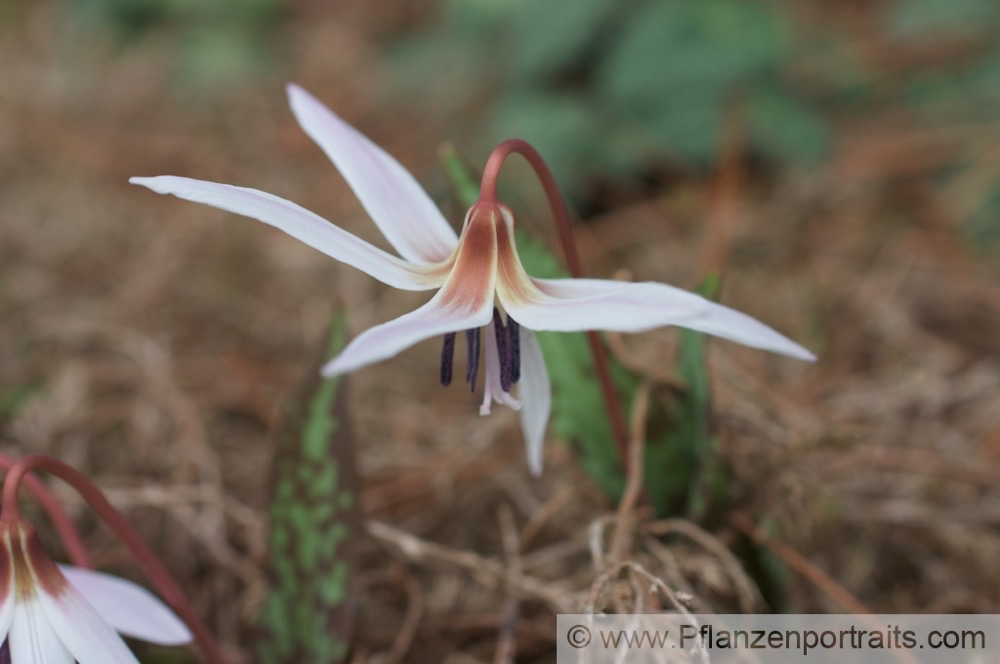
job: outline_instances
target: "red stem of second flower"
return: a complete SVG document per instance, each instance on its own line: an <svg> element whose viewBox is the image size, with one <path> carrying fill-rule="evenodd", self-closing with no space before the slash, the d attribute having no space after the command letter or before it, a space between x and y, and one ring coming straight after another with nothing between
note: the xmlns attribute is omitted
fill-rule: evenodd
<svg viewBox="0 0 1000 664"><path fill-rule="evenodd" d="M515 152L527 160L539 179L553 214L568 269L574 278L580 278L584 276L567 208L555 180L541 156L529 143L520 139L509 139L500 143L492 152L484 168L481 184L480 201L489 204L497 204L497 185L499 172L506 157ZM606 350L597 332L591 330L586 333L606 407L617 444L620 462L627 474L628 434L620 402L612 381Z"/></svg>
<svg viewBox="0 0 1000 664"><path fill-rule="evenodd" d="M88 569L93 567L87 548L69 516L65 511L46 485L37 477L33 475L26 475L23 480L26 486L40 504L54 526L67 555L75 566ZM0 453L0 467L8 471L15 466L18 460L8 455Z"/></svg>
<svg viewBox="0 0 1000 664"><path fill-rule="evenodd" d="M120 512L111 505L100 490L84 475L70 466L54 458L39 453L22 457L9 471L3 485L0 513L3 519L16 519L20 516L17 499L21 481L30 481L29 473L39 470L55 475L72 486L124 544L128 547L161 596L189 627L206 660L214 664L224 664L224 659L213 637L170 574Z"/></svg>

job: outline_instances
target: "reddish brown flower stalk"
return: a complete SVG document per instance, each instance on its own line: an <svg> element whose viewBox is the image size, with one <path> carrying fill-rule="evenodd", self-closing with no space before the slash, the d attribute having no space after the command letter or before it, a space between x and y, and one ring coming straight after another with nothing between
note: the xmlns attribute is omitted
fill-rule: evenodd
<svg viewBox="0 0 1000 664"><path fill-rule="evenodd" d="M0 526L15 526L23 521L18 504L18 492L21 482L30 482L30 472L41 471L51 473L71 485L123 543L128 547L160 595L189 627L206 660L214 664L221 664L225 662L214 638L170 574L130 525L123 515L110 504L100 490L83 474L57 459L41 454L33 454L22 458L11 467L4 482L0 506Z"/></svg>
<svg viewBox="0 0 1000 664"><path fill-rule="evenodd" d="M46 485L40 479L33 475L25 475L24 481L27 488L34 496L48 516L56 530L68 556L75 566L86 569L92 569L93 565L85 545L70 518ZM0 452L0 469L9 470L17 463L17 459Z"/></svg>
<svg viewBox="0 0 1000 664"><path fill-rule="evenodd" d="M583 278L583 270L567 208L555 180L540 154L528 143L520 139L509 139L500 143L492 152L484 168L480 192L480 202L497 204L497 185L499 172L506 157L516 152L526 159L538 177L552 212L567 266L573 278ZM627 473L628 447L628 436L623 411L612 380L606 351L598 333L592 329L586 333L605 404L616 442L620 459Z"/></svg>

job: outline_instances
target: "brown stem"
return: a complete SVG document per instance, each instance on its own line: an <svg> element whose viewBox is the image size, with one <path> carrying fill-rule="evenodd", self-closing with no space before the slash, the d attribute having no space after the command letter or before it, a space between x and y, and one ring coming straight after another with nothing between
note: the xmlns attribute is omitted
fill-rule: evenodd
<svg viewBox="0 0 1000 664"><path fill-rule="evenodd" d="M871 610L853 595L841 584L813 564L800 553L787 544L770 536L746 515L735 510L728 513L728 523L760 545L764 547L782 560L787 566L800 574L845 610L856 616L873 631L883 631L888 627L876 619ZM917 664L916 658L909 652L903 650L892 653L901 664Z"/></svg>
<svg viewBox="0 0 1000 664"><path fill-rule="evenodd" d="M646 379L637 388L633 402L630 419L630 443L627 463L628 471L625 487L616 515L616 528L611 542L609 558L615 563L623 562L627 555L634 529L634 515L635 507L643 493L643 458L646 441L646 427L651 395L651 383Z"/></svg>
<svg viewBox="0 0 1000 664"><path fill-rule="evenodd" d="M66 552L74 566L92 570L93 565L88 551L71 519L45 484L40 479L33 475L25 475L24 480L26 486L40 504L54 526ZM8 455L0 453L0 467L8 471L16 464L18 460ZM15 509L12 518L16 518L19 510Z"/></svg>
<svg viewBox="0 0 1000 664"><path fill-rule="evenodd" d="M539 179L553 214L568 269L574 278L580 278L584 276L567 208L553 176L539 153L528 143L520 139L509 139L500 143L492 152L484 168L480 192L480 201L487 204L497 204L497 184L499 172L504 161L510 154L517 153L527 160ZM624 471L628 473L628 433L622 408L612 380L606 351L597 332L592 330L586 333L606 408L610 419Z"/></svg>
<svg viewBox="0 0 1000 664"><path fill-rule="evenodd" d="M160 595L190 628L206 660L214 664L221 664L225 662L213 637L170 574L130 525L123 515L111 505L100 490L84 475L70 466L54 458L40 454L33 454L22 458L11 467L4 482L0 512L4 520L18 517L17 494L21 480L30 481L26 476L36 470L52 473L72 486L124 544L128 547Z"/></svg>
<svg viewBox="0 0 1000 664"><path fill-rule="evenodd" d="M779 557L789 567L803 576L845 610L856 615L872 614L870 610L849 592L845 587L814 565L800 553L787 544L771 537L754 523L749 517L738 511L733 511L728 514L728 522L738 530Z"/></svg>

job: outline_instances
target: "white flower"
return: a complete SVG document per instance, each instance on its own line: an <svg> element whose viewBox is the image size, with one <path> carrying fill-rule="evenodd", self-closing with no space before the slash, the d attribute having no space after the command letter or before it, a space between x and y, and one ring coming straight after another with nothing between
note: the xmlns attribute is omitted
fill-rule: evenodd
<svg viewBox="0 0 1000 664"><path fill-rule="evenodd" d="M0 519L0 642L14 664L98 664L139 663L118 633L163 645L176 645L191 642L191 635L186 626L159 600L146 590L128 581L102 573L74 567L57 567L46 554L32 526L24 521L5 522Z"/></svg>
<svg viewBox="0 0 1000 664"><path fill-rule="evenodd" d="M536 279L525 274L514 243L513 216L505 205L479 202L469 210L459 238L422 188L398 162L299 87L288 86L291 107L300 124L341 171L370 216L401 257L388 254L293 203L262 191L173 176L133 178L129 182L264 221L342 262L353 266L391 286L408 290L438 290L431 300L416 310L363 332L323 368L326 375L348 372L393 356L421 340L445 334L445 347L442 356L442 383L450 382L455 333L465 331L470 347L467 378L475 388L481 336L485 336L484 415L494 400L520 410L530 469L541 472L543 439L550 408L550 385L541 352L532 330L564 331L607 330L634 332L666 325L678 325L810 361L814 355L755 319L684 290L658 283L629 283L592 279ZM512 384L519 383L519 400L509 394Z"/></svg>

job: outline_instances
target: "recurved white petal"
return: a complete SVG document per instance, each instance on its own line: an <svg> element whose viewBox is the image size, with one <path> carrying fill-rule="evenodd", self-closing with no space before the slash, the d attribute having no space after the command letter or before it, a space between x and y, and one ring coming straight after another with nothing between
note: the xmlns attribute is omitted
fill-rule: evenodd
<svg viewBox="0 0 1000 664"><path fill-rule="evenodd" d="M527 461L531 472L536 476L541 475L543 464L543 443L551 406L551 387L543 355L535 334L521 325L520 332L520 343L522 364L519 385L519 394L522 407L520 412L523 435L526 443Z"/></svg>
<svg viewBox="0 0 1000 664"><path fill-rule="evenodd" d="M40 588L38 595L38 602L46 619L65 647L79 664L138 664L138 661L112 626L71 586L67 584L56 596Z"/></svg>
<svg viewBox="0 0 1000 664"><path fill-rule="evenodd" d="M452 269L442 287L429 302L417 309L396 319L371 328L357 337L336 357L325 365L322 371L324 375L341 374L393 356L417 342L436 335L479 327L491 321L497 277L497 238L494 229L495 218L490 210L480 214L470 213Z"/></svg>
<svg viewBox="0 0 1000 664"><path fill-rule="evenodd" d="M74 658L52 626L45 615L36 597L19 600L8 635L8 643L10 650L11 662L15 664L73 664Z"/></svg>
<svg viewBox="0 0 1000 664"><path fill-rule="evenodd" d="M323 367L322 373L327 376L346 373L393 356L422 340L441 334L479 327L490 321L493 307L492 293L483 307L471 308L451 306L442 296L443 291L439 291L429 302L417 309L398 318L370 328L351 341L345 349Z"/></svg>
<svg viewBox="0 0 1000 664"><path fill-rule="evenodd" d="M403 258L420 263L436 263L449 257L457 242L456 234L430 198L409 172L387 153L297 85L288 84L288 93L292 110L304 130L323 150L343 175L372 219Z"/></svg>
<svg viewBox="0 0 1000 664"><path fill-rule="evenodd" d="M815 356L804 348L751 317L687 291L664 284L651 282L635 283L590 279L535 279L527 275L520 261L514 239L513 218L505 211L502 223L497 225L498 245L498 273L497 296L509 315L522 325L534 330L566 331L605 330L636 332L667 325L677 325L736 341L746 345L773 351L806 360L814 360Z"/></svg>
<svg viewBox="0 0 1000 664"><path fill-rule="evenodd" d="M157 597L144 588L127 580L97 571L60 565L59 568L74 589L114 628L122 634L149 642L164 645L178 645L192 642L192 636L186 625Z"/></svg>
<svg viewBox="0 0 1000 664"><path fill-rule="evenodd" d="M393 287L408 290L429 290L440 286L447 272L448 263L436 265L413 265L364 241L300 206L287 200L258 190L176 176L130 177L130 183L141 185L161 194L171 194L183 199L204 204L256 219L279 229L331 257L352 266Z"/></svg>
<svg viewBox="0 0 1000 664"><path fill-rule="evenodd" d="M519 286L517 290L498 288L499 298L510 315L521 324L536 330L572 331L585 330L610 330L636 332L667 325L676 325L736 341L745 345L772 351L805 360L814 360L815 356L803 347L751 317L687 291L660 283L626 283L608 280L580 279L550 280L530 279L529 286Z"/></svg>

